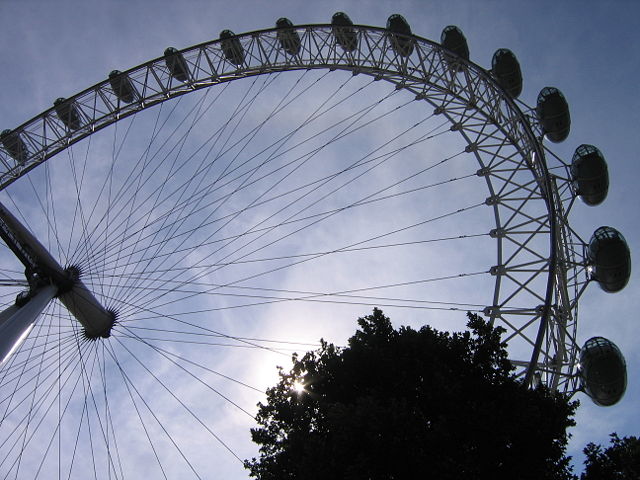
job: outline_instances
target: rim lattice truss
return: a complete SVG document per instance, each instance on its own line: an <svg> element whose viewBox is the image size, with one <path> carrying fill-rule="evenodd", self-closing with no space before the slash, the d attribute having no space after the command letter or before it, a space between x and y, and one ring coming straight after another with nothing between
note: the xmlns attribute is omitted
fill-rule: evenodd
<svg viewBox="0 0 640 480"><path fill-rule="evenodd" d="M493 301L483 313L507 329L506 342L517 336L527 339L533 350L531 358L513 358L514 364L529 372L529 380L536 372L546 385L564 392L575 392L577 305L578 292L586 280L581 263L575 260L583 254L574 250L565 207L574 197L569 181L550 176L541 142L544 135L531 108L524 112L482 67L458 59L457 68L452 68L441 45L414 36L414 51L407 57L394 52L388 30L357 25L358 48L352 52L345 51L337 44L331 25L296 26L301 39L299 54L291 55L283 51L275 29L244 34L237 37L245 53L243 64L235 65L226 59L218 40L198 45L181 51L188 66L188 80L181 82L172 77L163 56L125 72L137 91L135 102L127 104L120 100L107 80L68 99L80 112L81 128L70 130L52 108L16 129L30 152L19 162L0 149L0 184L3 188L38 165L71 145L114 122L173 97L244 77L294 69L340 69L367 75L393 83L397 89L406 89L434 108L434 113L446 117L467 143L467 151L475 154L479 165L478 174L486 179L489 193L485 203L493 208L496 226L489 233L497 239L497 261L491 272L496 277ZM533 279L546 278L546 290L534 291L531 286ZM539 325L536 337L523 332L533 324ZM512 308L524 295L527 299L526 307ZM543 252L539 247L541 237L547 246Z"/></svg>

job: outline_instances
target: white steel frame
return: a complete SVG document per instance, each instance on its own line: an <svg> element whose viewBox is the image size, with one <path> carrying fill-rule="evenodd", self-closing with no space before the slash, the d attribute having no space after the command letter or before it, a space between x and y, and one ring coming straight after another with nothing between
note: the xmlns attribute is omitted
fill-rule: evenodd
<svg viewBox="0 0 640 480"><path fill-rule="evenodd" d="M289 55L281 48L275 28L236 36L244 51L244 63L236 66L225 58L219 39L181 50L189 71L188 80L182 82L172 77L163 56L123 72L136 89L136 98L131 104L121 101L106 80L68 99L81 116L81 127L71 131L52 108L13 130L29 151L19 159L12 158L9 151L0 146L0 189L5 187L40 164L78 141L111 124L161 102L197 90L248 76L297 69L341 69L385 80L412 93L450 121L452 130L459 132L467 143L466 151L474 154L479 164L478 176L485 178L489 193L485 203L493 209L495 226L489 234L497 240L496 264L489 272L496 277L492 303L483 310L486 316L507 329L506 340L522 336L531 346L531 357L512 359L525 382L531 384L541 381L553 389L573 394L578 388L576 375L579 347L576 341L578 300L589 278L581 245L574 246L568 215L575 198L569 175L564 178L550 175L542 143L543 132L531 108L522 109L499 85L489 72L476 64L458 59L453 69L447 61L446 50L436 43L419 37L411 37L415 47L409 56L402 56L393 51L388 30L365 26L354 26L359 48L349 53L337 43L331 25L306 25L293 27L302 40L299 54ZM544 292L531 286L542 278L546 279ZM524 331L538 325L536 335ZM528 302L523 306L517 302L526 297Z"/></svg>

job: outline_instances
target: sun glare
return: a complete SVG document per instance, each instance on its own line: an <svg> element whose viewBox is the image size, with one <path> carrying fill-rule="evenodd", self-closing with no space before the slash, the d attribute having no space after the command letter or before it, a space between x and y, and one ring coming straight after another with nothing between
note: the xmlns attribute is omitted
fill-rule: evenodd
<svg viewBox="0 0 640 480"><path fill-rule="evenodd" d="M299 394L304 392L305 390L305 384L298 380L296 380L293 385L293 390L297 393Z"/></svg>

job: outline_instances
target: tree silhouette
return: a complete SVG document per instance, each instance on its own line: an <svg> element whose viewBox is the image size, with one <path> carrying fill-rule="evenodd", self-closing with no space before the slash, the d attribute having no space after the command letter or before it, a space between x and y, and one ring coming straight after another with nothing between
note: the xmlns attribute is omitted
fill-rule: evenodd
<svg viewBox="0 0 640 480"><path fill-rule="evenodd" d="M610 440L611 446L603 450L602 446L590 442L583 451L587 457L585 464L585 470L581 476L581 480L636 480L640 479L640 439L634 436L619 438L617 434L613 433Z"/></svg>
<svg viewBox="0 0 640 480"><path fill-rule="evenodd" d="M426 326L416 330L405 326L395 330L380 310L374 309L373 314L359 319L359 328L343 349L322 341L320 349L300 357L293 355L293 368L288 372L281 368L279 383L267 391L267 404L259 404L258 427L251 430L253 441L260 446L260 458L244 462L252 477L263 480L304 479L411 479L415 478L460 479L506 478L513 479L573 479L565 452L567 441L566 428L575 424L572 419L577 403L545 388L527 389L516 379L500 336L504 329L492 327L479 316L469 314L468 332L449 334Z"/></svg>

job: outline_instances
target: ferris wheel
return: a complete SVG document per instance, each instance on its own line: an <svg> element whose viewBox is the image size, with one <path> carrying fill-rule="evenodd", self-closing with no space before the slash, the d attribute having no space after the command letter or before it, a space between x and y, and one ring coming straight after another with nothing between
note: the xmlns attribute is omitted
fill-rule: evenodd
<svg viewBox="0 0 640 480"><path fill-rule="evenodd" d="M49 110L0 136L0 222L3 310L0 314L0 470L10 478L49 478L54 470L60 478L126 478L141 474L161 478L207 478L222 457L243 461L230 431L251 422L256 397L255 370L286 360L292 351L314 348L313 342L375 306L450 330L464 327L466 311L476 312L502 328L517 375L528 385L542 384L570 395L581 389L600 405L616 404L626 389L625 360L615 344L604 338L579 339L577 302L593 282L609 293L623 289L630 276L630 253L624 237L611 226L598 227L588 242L569 223L580 198L590 207L604 201L609 185L604 155L593 145L579 145L572 159L560 159L547 146L569 136L570 117L567 103L559 89L543 87L533 108L520 101L522 77L516 56L506 48L496 51L489 71L470 61L466 39L458 27L446 26L438 43L415 36L403 16L391 15L385 28L354 25L345 13L336 13L331 24L297 26L283 17L274 28L237 35L225 29L218 39L181 50L170 47L160 57L126 71L112 71L106 80L69 98L59 98Z"/></svg>

